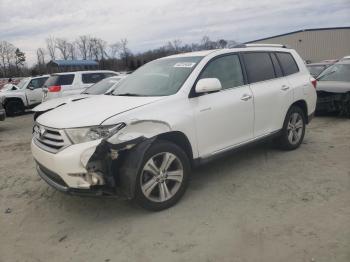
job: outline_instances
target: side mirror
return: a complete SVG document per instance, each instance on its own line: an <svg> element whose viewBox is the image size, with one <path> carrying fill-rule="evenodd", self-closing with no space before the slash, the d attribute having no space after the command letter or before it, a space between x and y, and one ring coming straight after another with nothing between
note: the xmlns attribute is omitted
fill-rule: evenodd
<svg viewBox="0 0 350 262"><path fill-rule="evenodd" d="M216 91L218 91L222 89L221 82L216 78L203 78L205 79L200 79L197 83L195 89L196 93L206 93Z"/></svg>
<svg viewBox="0 0 350 262"><path fill-rule="evenodd" d="M30 90L34 90L34 88L35 87L31 86L26 87Z"/></svg>

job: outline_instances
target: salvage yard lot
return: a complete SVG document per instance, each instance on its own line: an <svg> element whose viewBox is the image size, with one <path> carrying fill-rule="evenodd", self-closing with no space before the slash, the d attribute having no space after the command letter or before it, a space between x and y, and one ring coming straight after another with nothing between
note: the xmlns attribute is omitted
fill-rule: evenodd
<svg viewBox="0 0 350 262"><path fill-rule="evenodd" d="M0 261L184 261L325 261L350 261L350 119L330 117L318 117L308 126L304 142L299 150L288 152L276 150L266 143L242 150L199 168L194 172L187 192L182 200L174 207L158 213L147 212L127 201L111 199L70 197L55 191L37 176L30 150L32 115L28 114L0 122Z"/></svg>

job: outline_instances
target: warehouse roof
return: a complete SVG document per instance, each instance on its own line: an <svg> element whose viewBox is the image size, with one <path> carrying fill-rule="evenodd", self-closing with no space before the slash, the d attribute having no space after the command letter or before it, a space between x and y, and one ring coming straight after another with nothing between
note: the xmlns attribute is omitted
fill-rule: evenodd
<svg viewBox="0 0 350 262"><path fill-rule="evenodd" d="M313 31L331 30L348 29L350 29L350 27L332 27L330 28L321 28L305 29L291 32L283 34L277 35L276 35L269 37L258 39L252 41L246 42L244 43L251 43L255 42L269 39L279 37L293 34L302 32Z"/></svg>
<svg viewBox="0 0 350 262"><path fill-rule="evenodd" d="M51 60L50 63L56 64L58 66L95 66L99 63L93 60Z"/></svg>

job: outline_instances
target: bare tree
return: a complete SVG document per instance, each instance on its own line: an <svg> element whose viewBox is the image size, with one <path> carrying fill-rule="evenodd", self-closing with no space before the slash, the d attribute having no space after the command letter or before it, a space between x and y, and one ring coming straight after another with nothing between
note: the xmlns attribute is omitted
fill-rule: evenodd
<svg viewBox="0 0 350 262"><path fill-rule="evenodd" d="M40 66L41 65L45 64L45 50L42 48L38 48L36 52L37 56L37 62Z"/></svg>
<svg viewBox="0 0 350 262"><path fill-rule="evenodd" d="M54 37L52 36L50 36L50 37L46 39L46 44L50 58L52 59L50 60L55 60L56 58L56 42Z"/></svg>
<svg viewBox="0 0 350 262"><path fill-rule="evenodd" d="M59 51L61 53L61 57L65 60L68 60L69 56L69 43L66 39L60 38L56 38L55 41L56 47Z"/></svg>
<svg viewBox="0 0 350 262"><path fill-rule="evenodd" d="M85 60L88 58L89 52L89 42L91 37L86 35L81 35L83 36L79 36L78 38L75 42L81 57Z"/></svg>
<svg viewBox="0 0 350 262"><path fill-rule="evenodd" d="M127 68L128 64L129 57L131 54L131 53L127 46L128 44L128 40L125 38L120 40L120 54L121 58L124 62L124 64Z"/></svg>
<svg viewBox="0 0 350 262"><path fill-rule="evenodd" d="M120 43L118 42L116 43L115 43L109 46L109 57L112 58L116 58L118 53L120 53L121 47Z"/></svg>
<svg viewBox="0 0 350 262"><path fill-rule="evenodd" d="M72 60L76 59L76 47L74 42L69 42L67 43L68 47L68 57Z"/></svg>

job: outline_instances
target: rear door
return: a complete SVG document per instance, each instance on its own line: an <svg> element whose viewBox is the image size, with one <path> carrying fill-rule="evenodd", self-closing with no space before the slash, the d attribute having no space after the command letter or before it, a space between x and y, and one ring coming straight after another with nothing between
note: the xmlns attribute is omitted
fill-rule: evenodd
<svg viewBox="0 0 350 262"><path fill-rule="evenodd" d="M257 138L269 134L282 128L285 114L292 100L292 91L288 83L282 74L281 68L273 52L258 52L245 52L243 55L247 75L254 98L254 111L255 115L254 128L254 137Z"/></svg>
<svg viewBox="0 0 350 262"><path fill-rule="evenodd" d="M209 156L225 150L251 139L253 135L253 129L254 117L252 93L249 88L245 83L239 57L236 53L218 57L210 61L200 74L199 79L208 78L218 78L222 86L222 91L199 95L189 99L194 111L199 155L203 157Z"/></svg>

